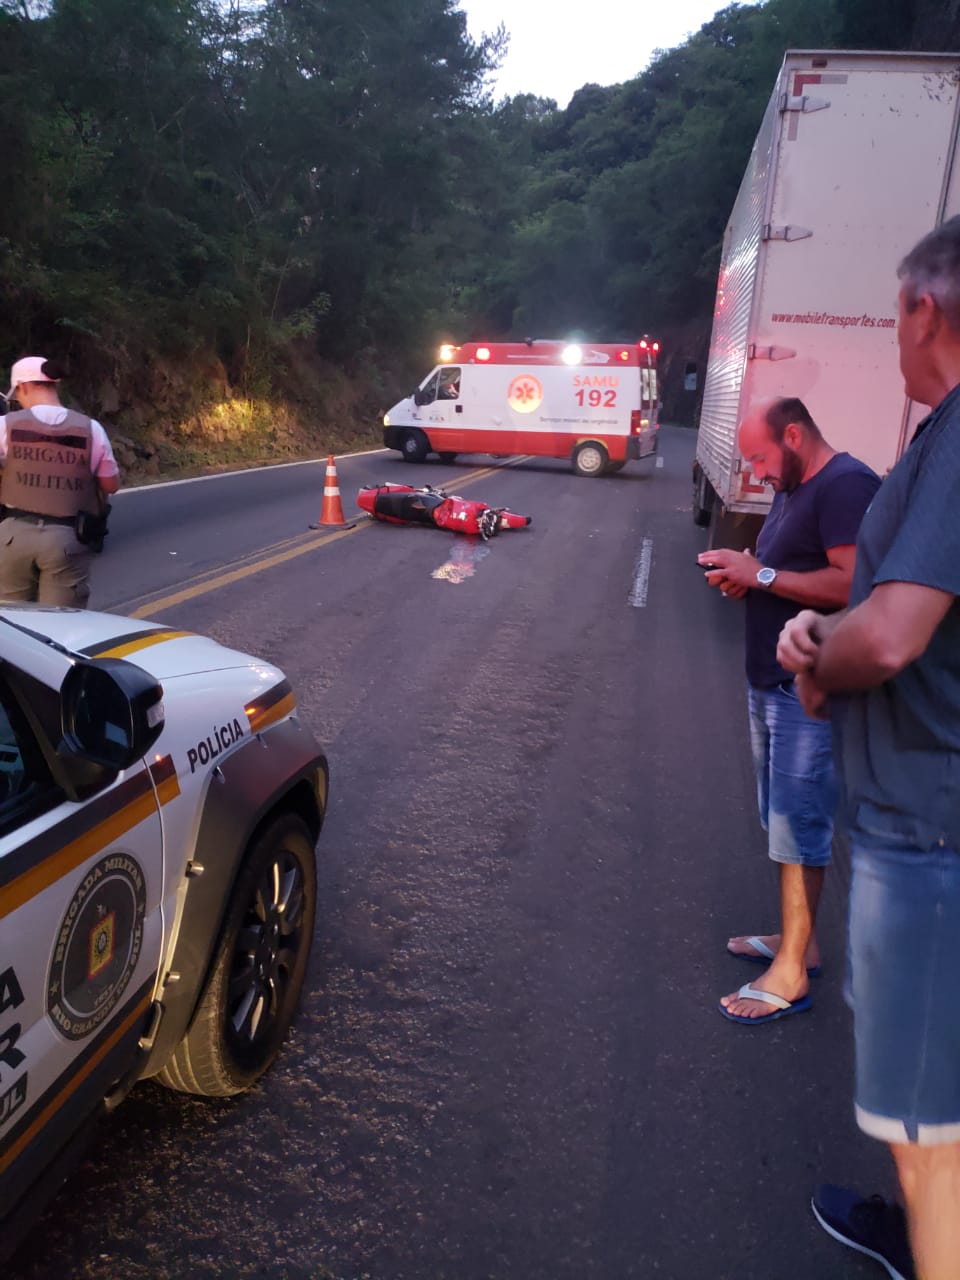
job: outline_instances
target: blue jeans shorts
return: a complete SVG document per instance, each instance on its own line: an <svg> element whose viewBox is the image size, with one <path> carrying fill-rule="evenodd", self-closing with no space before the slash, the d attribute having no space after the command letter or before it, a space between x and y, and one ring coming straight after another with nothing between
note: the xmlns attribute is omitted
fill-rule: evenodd
<svg viewBox="0 0 960 1280"><path fill-rule="evenodd" d="M886 1142L930 1145L960 1141L960 852L946 847L923 853L914 849L865 847L852 835L848 996L853 1007L856 1051L856 1119L863 1131Z"/></svg>
<svg viewBox="0 0 960 1280"><path fill-rule="evenodd" d="M768 833L768 855L774 862L823 868L830 863L834 814L837 798L832 755L832 732L829 722L812 720L805 714L791 681L771 689L747 688L752 753L757 782L758 804L761 824Z"/></svg>

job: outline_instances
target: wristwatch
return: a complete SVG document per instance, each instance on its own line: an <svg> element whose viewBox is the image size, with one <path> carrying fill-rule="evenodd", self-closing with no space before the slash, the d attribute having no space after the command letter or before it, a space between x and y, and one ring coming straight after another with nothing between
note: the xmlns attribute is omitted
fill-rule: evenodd
<svg viewBox="0 0 960 1280"><path fill-rule="evenodd" d="M756 578L758 585L768 590L772 587L777 577L777 570L770 567L762 567L757 571Z"/></svg>

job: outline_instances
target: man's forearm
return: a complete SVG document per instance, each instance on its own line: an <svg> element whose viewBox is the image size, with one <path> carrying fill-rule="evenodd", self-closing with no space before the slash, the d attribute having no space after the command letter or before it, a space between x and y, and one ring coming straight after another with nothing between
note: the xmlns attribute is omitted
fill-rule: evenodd
<svg viewBox="0 0 960 1280"><path fill-rule="evenodd" d="M770 593L811 608L819 609L828 608L833 609L845 607L849 598L851 575L841 569L830 566L808 572L778 571L776 579L769 589Z"/></svg>
<svg viewBox="0 0 960 1280"><path fill-rule="evenodd" d="M821 620L816 627L820 643L811 674L819 687L826 692L857 691L870 689L881 685L897 671L877 649L874 643L875 631L861 608L844 611Z"/></svg>

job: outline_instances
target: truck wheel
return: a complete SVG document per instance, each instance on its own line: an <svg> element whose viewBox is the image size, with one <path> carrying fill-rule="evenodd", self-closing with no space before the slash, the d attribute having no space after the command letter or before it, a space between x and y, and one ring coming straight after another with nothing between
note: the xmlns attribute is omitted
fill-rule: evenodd
<svg viewBox="0 0 960 1280"><path fill-rule="evenodd" d="M289 813L270 823L253 842L241 866L231 894L213 964L190 1028L157 1079L171 1089L207 1096L229 1096L246 1090L266 1071L278 1053L297 1006L307 966L315 920L317 888L314 842L303 820Z"/></svg>
<svg viewBox="0 0 960 1280"><path fill-rule="evenodd" d="M447 451L443 451L438 454L440 462L448 465L454 463L458 455L456 452Z"/></svg>
<svg viewBox="0 0 960 1280"><path fill-rule="evenodd" d="M694 467L692 509L694 523L699 527L707 527L710 523L712 512L712 491L702 469L698 465Z"/></svg>
<svg viewBox="0 0 960 1280"><path fill-rule="evenodd" d="M574 452L572 460L574 469L579 475L592 477L602 475L608 463L608 455L605 449L600 443L588 442L577 447Z"/></svg>
<svg viewBox="0 0 960 1280"><path fill-rule="evenodd" d="M410 430L404 435L401 446L402 455L407 462L414 463L422 463L425 459L429 450L428 440L421 430Z"/></svg>

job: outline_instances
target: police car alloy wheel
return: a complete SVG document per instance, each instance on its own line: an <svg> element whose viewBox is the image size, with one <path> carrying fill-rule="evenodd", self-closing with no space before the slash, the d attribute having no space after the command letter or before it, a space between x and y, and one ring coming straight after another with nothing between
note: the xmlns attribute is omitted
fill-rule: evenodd
<svg viewBox="0 0 960 1280"><path fill-rule="evenodd" d="M278 1053L297 1007L305 975L315 922L317 886L313 839L302 819L288 814L268 826L252 844L231 895L213 965L189 1031L157 1079L172 1089L208 1096L228 1096L246 1090L266 1071Z"/></svg>

